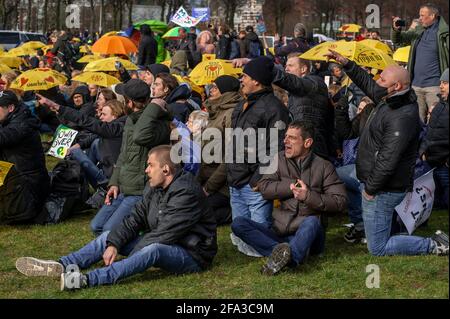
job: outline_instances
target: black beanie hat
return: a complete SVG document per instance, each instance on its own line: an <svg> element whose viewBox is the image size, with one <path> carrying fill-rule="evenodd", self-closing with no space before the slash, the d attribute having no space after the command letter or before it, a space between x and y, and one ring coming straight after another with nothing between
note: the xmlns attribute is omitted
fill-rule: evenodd
<svg viewBox="0 0 450 319"><path fill-rule="evenodd" d="M153 64L146 66L145 69L151 72L154 77L155 77L160 73L166 73L170 74L170 70L166 65L162 64Z"/></svg>
<svg viewBox="0 0 450 319"><path fill-rule="evenodd" d="M227 92L238 92L240 88L240 81L234 77L229 75L222 75L215 79L214 82L222 95L223 94Z"/></svg>
<svg viewBox="0 0 450 319"><path fill-rule="evenodd" d="M254 80L260 83L265 86L270 86L274 78L274 71L273 73L274 65L273 60L267 57L263 56L264 57L259 57L252 60L245 66L243 72L249 76Z"/></svg>

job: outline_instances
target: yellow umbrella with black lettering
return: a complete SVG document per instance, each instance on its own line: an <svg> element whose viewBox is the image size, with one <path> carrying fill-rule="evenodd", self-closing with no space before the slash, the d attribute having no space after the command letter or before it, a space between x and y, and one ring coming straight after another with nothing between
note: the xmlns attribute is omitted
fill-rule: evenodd
<svg viewBox="0 0 450 319"><path fill-rule="evenodd" d="M11 85L11 88L26 91L30 91L47 90L56 86L64 84L67 82L67 78L60 73L52 69L46 68L38 68L27 71L23 73L14 80Z"/></svg>
<svg viewBox="0 0 450 319"><path fill-rule="evenodd" d="M118 79L112 76L102 72L83 72L83 73L79 75L72 78L72 80L89 84L94 84L103 87L109 87L120 82Z"/></svg>

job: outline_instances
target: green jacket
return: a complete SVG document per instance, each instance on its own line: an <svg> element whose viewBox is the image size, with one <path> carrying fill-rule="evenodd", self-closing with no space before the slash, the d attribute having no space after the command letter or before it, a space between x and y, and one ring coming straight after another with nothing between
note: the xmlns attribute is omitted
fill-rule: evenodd
<svg viewBox="0 0 450 319"><path fill-rule="evenodd" d="M420 25L413 30L403 32L391 29L391 39L396 46L402 46L411 45L408 63L408 69L410 73L412 80L413 78L414 66L416 55L416 50L418 42L422 35L425 29ZM449 30L448 26L443 17L439 17L438 38L438 50L440 67L441 75L445 69L448 68L449 62Z"/></svg>

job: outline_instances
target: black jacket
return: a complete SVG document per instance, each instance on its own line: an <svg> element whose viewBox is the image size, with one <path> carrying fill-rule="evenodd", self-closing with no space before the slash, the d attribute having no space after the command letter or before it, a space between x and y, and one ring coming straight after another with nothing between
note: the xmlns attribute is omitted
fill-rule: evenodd
<svg viewBox="0 0 450 319"><path fill-rule="evenodd" d="M421 144L419 154L426 154L426 161L432 166L441 166L449 163L449 107L448 100L446 101L440 97L440 102L433 107L426 135Z"/></svg>
<svg viewBox="0 0 450 319"><path fill-rule="evenodd" d="M39 120L31 114L27 107L23 105L19 105L13 113L10 113L4 122L0 124L0 161L5 161L14 164L9 173L4 185L0 187L0 223L22 222L32 220L40 211L49 191L49 178L45 163L45 159L39 132Z"/></svg>
<svg viewBox="0 0 450 319"><path fill-rule="evenodd" d="M218 42L217 47L216 58L219 59L223 59L227 60L230 58L231 48L231 44L232 40L230 36L231 35L225 34L220 36Z"/></svg>
<svg viewBox="0 0 450 319"><path fill-rule="evenodd" d="M272 89L264 89L249 95L246 100L244 100L237 104L232 114L231 123L233 130L240 128L244 131L249 128L256 130L261 127L265 133L265 143L256 147L249 147L248 141L244 144L243 138L245 134L239 134L237 130L233 141L227 141L227 144L231 142L233 151L233 163L227 163L227 175L228 185L239 189L249 183L254 188L261 177L259 167L268 165L262 165L262 160L261 155L271 156L273 157L284 148L283 140L286 129L289 122L289 113L287 109L277 97L273 93ZM270 141L270 128L278 128L278 140ZM256 131L248 135L250 140L256 140ZM244 163L238 163L236 156L243 156ZM258 147L267 152L264 155L257 152ZM253 155L256 157L256 163L249 162ZM273 153L269 155L269 151L272 142ZM248 106L244 111L244 105ZM243 150L243 155L240 150Z"/></svg>
<svg viewBox="0 0 450 319"><path fill-rule="evenodd" d="M279 69L276 69L276 76L273 83L289 92L288 109L292 116L293 120L300 120L309 122L313 124L315 128L315 134L313 147L313 151L320 156L329 159L335 152L333 141L334 121L334 109L329 103L328 94L328 90L326 85L322 78L312 75L307 75L303 77L299 77L295 75L289 74Z"/></svg>
<svg viewBox="0 0 450 319"><path fill-rule="evenodd" d="M193 106L186 101L183 101L190 98L192 93L188 86L181 84L172 91L166 99L167 104L167 109L171 115L180 121L186 123L189 117L190 113L194 110ZM182 102L176 102L180 100Z"/></svg>
<svg viewBox="0 0 450 319"><path fill-rule="evenodd" d="M139 45L138 54L138 58L137 65L143 65L141 66L153 64L156 62L156 58L158 50L157 42L154 38L152 33L148 27L143 25L141 28L142 37Z"/></svg>
<svg viewBox="0 0 450 319"><path fill-rule="evenodd" d="M190 173L179 171L172 182L166 189L149 187L145 189L143 199L134 206L132 213L110 232L107 238L107 244L112 245L119 250L143 232L142 238L134 248L130 255L151 244L179 245L186 249L203 269L209 266L217 252L216 222L213 213L205 200L205 196L200 184L195 181L195 177Z"/></svg>
<svg viewBox="0 0 450 319"><path fill-rule="evenodd" d="M83 139L79 141L80 147L83 149L89 148L94 139L100 138L99 144L100 164L106 176L110 178L112 174L113 168L119 156L125 122L127 117L123 116L109 123L100 121L94 117L83 114L69 107L60 106L59 117L68 121L77 122L83 129L88 131L93 134L88 135Z"/></svg>
<svg viewBox="0 0 450 319"><path fill-rule="evenodd" d="M248 32L244 38L245 50L245 54L247 54L243 57L251 58L255 58L255 56L252 56L250 50L251 41L259 44L260 56L263 56L264 54L264 48L261 42L256 33L252 32Z"/></svg>
<svg viewBox="0 0 450 319"><path fill-rule="evenodd" d="M279 45L275 46L274 51L275 51L275 55L280 56L287 56L291 53L297 52L299 53L303 53L309 50L310 47L307 41L304 37L298 37L296 38L295 38L285 46L281 45Z"/></svg>
<svg viewBox="0 0 450 319"><path fill-rule="evenodd" d="M344 67L346 73L352 80L376 105L369 117L363 131L361 132L356 163L356 170L358 179L365 184L365 190L367 194L374 195L380 192L404 192L412 189L415 163L419 145L420 121L416 96L412 88L403 94L390 97L386 99L387 89L377 85L367 72L351 61Z"/></svg>

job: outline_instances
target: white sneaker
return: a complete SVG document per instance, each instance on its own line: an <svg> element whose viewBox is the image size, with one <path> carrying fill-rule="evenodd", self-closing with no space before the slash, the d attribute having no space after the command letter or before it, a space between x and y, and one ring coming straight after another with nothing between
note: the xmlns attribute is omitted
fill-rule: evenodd
<svg viewBox="0 0 450 319"><path fill-rule="evenodd" d="M241 239L233 233L231 233L230 236L233 245L237 246L238 251L248 256L255 257L264 257L251 246L246 243Z"/></svg>
<svg viewBox="0 0 450 319"><path fill-rule="evenodd" d="M38 276L59 277L64 271L64 266L60 263L55 261L49 260L43 260L31 257L21 257L16 260L16 269L23 274L27 276Z"/></svg>

